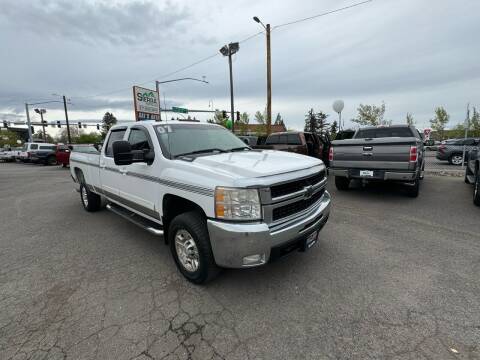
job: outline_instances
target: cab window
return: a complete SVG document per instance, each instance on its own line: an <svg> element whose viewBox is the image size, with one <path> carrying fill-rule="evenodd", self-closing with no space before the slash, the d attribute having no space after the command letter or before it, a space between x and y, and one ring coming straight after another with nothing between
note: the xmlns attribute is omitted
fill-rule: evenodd
<svg viewBox="0 0 480 360"><path fill-rule="evenodd" d="M136 128L132 128L129 135L128 140L131 145L132 150L145 150L150 151L151 149L148 136L146 132L144 130Z"/></svg>
<svg viewBox="0 0 480 360"><path fill-rule="evenodd" d="M120 140L122 140L126 131L126 129L121 129L117 130L111 131L108 141L105 152L105 156L109 157L113 157L113 150L112 146L113 142Z"/></svg>

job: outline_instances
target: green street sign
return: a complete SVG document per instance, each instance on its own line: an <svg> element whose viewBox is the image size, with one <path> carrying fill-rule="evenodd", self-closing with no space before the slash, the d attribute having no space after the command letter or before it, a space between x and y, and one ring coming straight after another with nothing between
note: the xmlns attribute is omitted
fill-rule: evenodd
<svg viewBox="0 0 480 360"><path fill-rule="evenodd" d="M172 107L172 111L176 113L188 113L188 109L184 108L176 107Z"/></svg>

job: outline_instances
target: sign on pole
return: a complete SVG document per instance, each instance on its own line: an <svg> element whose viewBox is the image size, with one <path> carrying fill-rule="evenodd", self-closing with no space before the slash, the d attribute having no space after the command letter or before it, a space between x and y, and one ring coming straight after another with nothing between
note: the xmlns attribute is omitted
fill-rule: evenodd
<svg viewBox="0 0 480 360"><path fill-rule="evenodd" d="M430 136L432 129L428 128L424 129L424 140L426 141L430 140Z"/></svg>
<svg viewBox="0 0 480 360"><path fill-rule="evenodd" d="M133 86L134 105L135 113L135 117L136 121L153 120L158 121L160 120L159 103L159 95L157 91L148 89L141 87L137 86Z"/></svg>
<svg viewBox="0 0 480 360"><path fill-rule="evenodd" d="M188 109L179 107L172 107L172 111L176 113L188 113Z"/></svg>

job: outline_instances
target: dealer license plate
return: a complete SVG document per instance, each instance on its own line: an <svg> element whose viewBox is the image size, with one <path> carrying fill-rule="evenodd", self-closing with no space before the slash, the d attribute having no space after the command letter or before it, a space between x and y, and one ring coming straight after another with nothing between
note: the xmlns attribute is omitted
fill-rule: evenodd
<svg viewBox="0 0 480 360"><path fill-rule="evenodd" d="M374 176L374 172L370 170L360 170L359 176L360 175L362 177L372 177Z"/></svg>

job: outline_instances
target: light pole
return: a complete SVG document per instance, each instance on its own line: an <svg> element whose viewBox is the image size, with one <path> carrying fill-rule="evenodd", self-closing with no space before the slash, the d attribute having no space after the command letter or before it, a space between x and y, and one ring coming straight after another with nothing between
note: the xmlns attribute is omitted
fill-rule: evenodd
<svg viewBox="0 0 480 360"><path fill-rule="evenodd" d="M46 113L46 109L41 109L35 108L34 111L39 114L40 114L41 118L41 122L43 130L43 138L45 143L47 142L46 138L45 125L43 117L43 113L44 114Z"/></svg>
<svg viewBox="0 0 480 360"><path fill-rule="evenodd" d="M232 60L232 55L239 51L239 44L240 43L236 42L235 43L231 43L227 45L225 45L219 50L222 55L224 56L228 56L229 64L230 86L231 109L231 112L232 132L234 132L234 104L233 83Z"/></svg>
<svg viewBox="0 0 480 360"><path fill-rule="evenodd" d="M266 32L266 37L267 59L267 135L271 134L271 121L272 117L271 108L271 57L270 34L270 24L264 25L260 19L256 15L252 19L263 26Z"/></svg>
<svg viewBox="0 0 480 360"><path fill-rule="evenodd" d="M156 85L156 91L159 97L159 104L158 106L160 121L162 121L161 118L160 94L159 89L159 84L169 83L172 82L183 81L187 80L194 81L202 82L208 84L209 82L205 80L205 76L202 76L202 79L193 78L189 77L183 78L174 79L162 81L155 81Z"/></svg>
<svg viewBox="0 0 480 360"><path fill-rule="evenodd" d="M65 116L67 131L68 143L71 144L71 137L69 123L67 107L67 102L66 95L52 94L54 96L61 96L63 100L63 101ZM69 99L67 100L69 101L71 100Z"/></svg>

